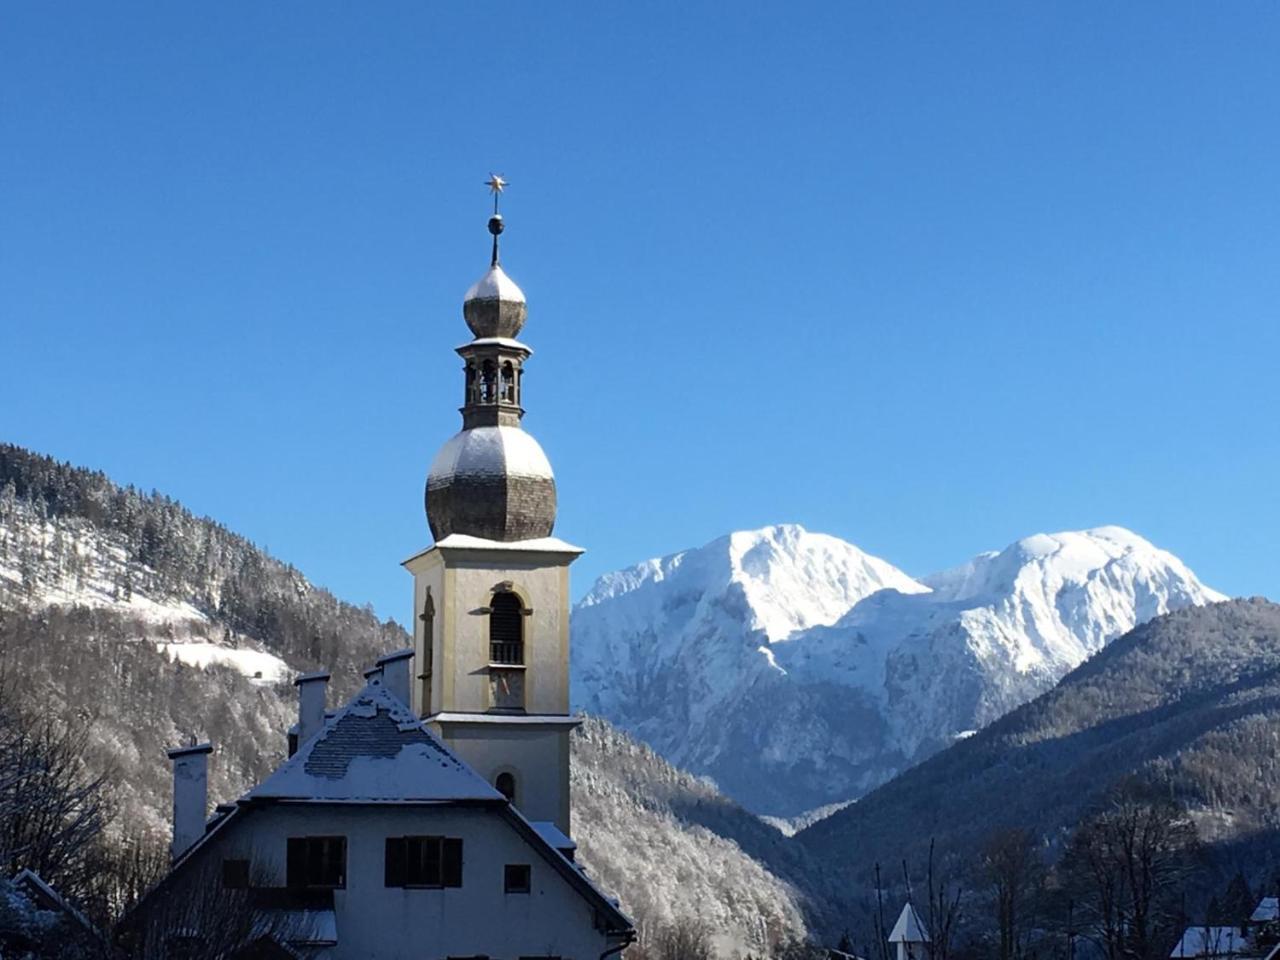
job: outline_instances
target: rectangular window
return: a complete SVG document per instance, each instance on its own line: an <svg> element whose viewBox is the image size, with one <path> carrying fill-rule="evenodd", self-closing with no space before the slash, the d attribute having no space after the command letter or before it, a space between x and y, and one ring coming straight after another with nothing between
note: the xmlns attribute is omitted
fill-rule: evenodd
<svg viewBox="0 0 1280 960"><path fill-rule="evenodd" d="M507 864L504 868L504 893L511 894L528 894L531 889L531 867L527 864Z"/></svg>
<svg viewBox="0 0 1280 960"><path fill-rule="evenodd" d="M287 842L286 883L291 887L345 888L346 837L290 837Z"/></svg>
<svg viewBox="0 0 1280 960"><path fill-rule="evenodd" d="M250 868L248 859L224 859L222 867L222 877L224 889L247 889L249 885L249 876Z"/></svg>
<svg viewBox="0 0 1280 960"><path fill-rule="evenodd" d="M410 836L386 838L385 885L389 887L462 887L462 839L433 836Z"/></svg>

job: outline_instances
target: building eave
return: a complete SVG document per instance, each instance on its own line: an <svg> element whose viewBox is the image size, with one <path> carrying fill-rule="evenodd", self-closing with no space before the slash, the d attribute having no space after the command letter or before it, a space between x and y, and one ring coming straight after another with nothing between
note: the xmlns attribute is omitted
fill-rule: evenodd
<svg viewBox="0 0 1280 960"><path fill-rule="evenodd" d="M540 714L492 713L441 712L423 718L424 723L437 723L443 725L484 725L520 726L574 729L583 722L584 717Z"/></svg>
<svg viewBox="0 0 1280 960"><path fill-rule="evenodd" d="M583 548L554 537L548 537L515 541L500 541L460 534L451 534L405 559L401 565L411 569L420 561L437 551L442 558L465 559L471 557L480 560L519 555L526 562L538 560L549 561L556 564L568 564L587 551Z"/></svg>

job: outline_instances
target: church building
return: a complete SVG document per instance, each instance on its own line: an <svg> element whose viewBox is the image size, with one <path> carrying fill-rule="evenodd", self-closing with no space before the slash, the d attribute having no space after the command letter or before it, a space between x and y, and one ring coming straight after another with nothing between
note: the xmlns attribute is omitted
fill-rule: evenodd
<svg viewBox="0 0 1280 960"><path fill-rule="evenodd" d="M518 339L528 312L524 296L499 265L501 178L493 177L492 263L466 295L462 312L474 338L456 349L463 361L462 430L445 443L430 466L425 507L434 543L403 563L413 577L414 646L380 658L357 695L334 711L326 708L327 673L298 677L299 720L289 734L289 757L265 780L207 818L207 743L174 749L173 868L130 915L121 946L132 956L395 960L607 958L635 939L632 923L575 861L570 818L569 735L577 721L569 713L569 566L582 550L553 537L557 495L552 470L539 444L522 429L523 368L533 351Z"/></svg>

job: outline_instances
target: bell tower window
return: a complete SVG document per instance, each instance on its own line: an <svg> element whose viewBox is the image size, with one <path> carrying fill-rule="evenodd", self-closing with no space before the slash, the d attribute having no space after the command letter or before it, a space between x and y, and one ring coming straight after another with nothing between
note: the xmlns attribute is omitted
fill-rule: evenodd
<svg viewBox="0 0 1280 960"><path fill-rule="evenodd" d="M506 403L513 404L517 403L516 380L513 365L509 360L502 365L501 372L502 401Z"/></svg>
<svg viewBox="0 0 1280 960"><path fill-rule="evenodd" d="M497 397L497 371L493 360L485 360L482 365L481 372L481 402L487 404L495 403Z"/></svg>
<svg viewBox="0 0 1280 960"><path fill-rule="evenodd" d="M523 604L515 593L508 591L499 591L493 596L490 606L489 636L490 642L490 663L504 665L524 665L524 619Z"/></svg>

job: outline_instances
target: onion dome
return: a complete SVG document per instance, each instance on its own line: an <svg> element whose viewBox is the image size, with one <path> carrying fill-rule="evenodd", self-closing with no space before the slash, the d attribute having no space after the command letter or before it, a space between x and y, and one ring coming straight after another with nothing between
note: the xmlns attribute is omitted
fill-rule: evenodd
<svg viewBox="0 0 1280 960"><path fill-rule="evenodd" d="M464 300L463 311L466 322L476 338L515 338L523 326L527 315L527 306L523 292L507 275L496 261L477 282L469 289Z"/></svg>
<svg viewBox="0 0 1280 960"><path fill-rule="evenodd" d="M446 442L431 465L426 488L426 508L433 537L438 541L451 534L463 534L498 541L513 541L546 537L552 534L556 512L556 493L554 477L549 461L537 441L518 426L487 426L465 429Z"/></svg>

